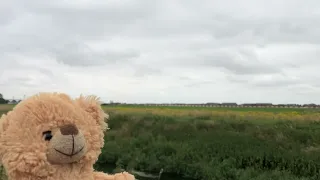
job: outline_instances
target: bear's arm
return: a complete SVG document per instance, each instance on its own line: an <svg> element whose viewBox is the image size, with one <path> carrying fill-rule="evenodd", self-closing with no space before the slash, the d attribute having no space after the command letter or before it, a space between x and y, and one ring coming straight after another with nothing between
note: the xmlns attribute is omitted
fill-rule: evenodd
<svg viewBox="0 0 320 180"><path fill-rule="evenodd" d="M133 175L128 173L129 172L117 173L113 175L111 175L101 172L93 172L94 174L94 180L135 180L135 177Z"/></svg>

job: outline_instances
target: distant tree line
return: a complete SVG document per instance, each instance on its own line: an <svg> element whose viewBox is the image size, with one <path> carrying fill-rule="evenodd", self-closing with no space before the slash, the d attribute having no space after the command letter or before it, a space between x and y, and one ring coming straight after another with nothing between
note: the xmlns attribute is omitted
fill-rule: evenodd
<svg viewBox="0 0 320 180"><path fill-rule="evenodd" d="M4 99L3 95L0 93L0 104L8 104L9 100Z"/></svg>

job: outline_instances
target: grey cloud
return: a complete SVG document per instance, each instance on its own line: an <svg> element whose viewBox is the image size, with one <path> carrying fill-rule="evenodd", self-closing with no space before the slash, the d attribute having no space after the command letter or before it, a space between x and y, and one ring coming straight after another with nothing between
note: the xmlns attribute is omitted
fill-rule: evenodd
<svg viewBox="0 0 320 180"><path fill-rule="evenodd" d="M21 9L18 4L17 6L16 3L12 1L2 1L0 4L1 4L0 9L0 27L3 26L7 25L13 20L19 16L19 11L21 11Z"/></svg>
<svg viewBox="0 0 320 180"><path fill-rule="evenodd" d="M193 82L185 84L184 87L195 87L200 88L200 86L209 85L216 84L216 82L214 81L206 80L202 80L204 81Z"/></svg>
<svg viewBox="0 0 320 180"><path fill-rule="evenodd" d="M274 74L262 75L264 74L253 76L247 75L243 76L231 75L230 74L226 76L227 80L233 83L237 83L241 84L245 86L249 86L253 88L281 88L287 88L300 86L306 83L300 78L293 78L293 77L282 72L283 73Z"/></svg>
<svg viewBox="0 0 320 180"><path fill-rule="evenodd" d="M299 43L303 42L308 43L320 43L320 39L317 35L318 30L320 27L320 16L308 17L299 17L299 12L290 18L281 16L276 18L268 17L239 17L230 15L226 13L217 12L210 10L210 12L203 12L199 9L198 13L192 13L191 8L190 11L184 11L185 14L179 16L175 16L173 11L163 14L163 19L154 19L150 18L139 21L137 25L133 26L126 32L132 36L147 37L154 37L161 38L165 37L186 36L194 34L209 34L222 45L247 44L255 44L262 47L266 44L271 43ZM164 13L168 11L163 8Z"/></svg>
<svg viewBox="0 0 320 180"><path fill-rule="evenodd" d="M192 77L193 76L178 76L177 78L180 82L177 84L183 84L183 87L190 88L188 87L193 87L200 88L202 86L208 85L212 85L217 83L217 80L207 80L212 78L210 78L200 79Z"/></svg>
<svg viewBox="0 0 320 180"><path fill-rule="evenodd" d="M11 58L8 56L4 56L1 58L3 58L2 62L0 59L1 64L0 69L0 75L7 69L17 68L15 67L20 66L18 62L15 60L13 60L9 61L7 60Z"/></svg>
<svg viewBox="0 0 320 180"><path fill-rule="evenodd" d="M275 1L265 4L260 0L247 0L242 2L205 0L198 2L189 0L173 2L169 0L155 1L146 0L106 1L47 1L33 0L27 1L13 0L0 2L0 57L3 61L0 67L0 85L8 86L4 91L10 94L32 92L44 86L48 89L65 87L67 91L92 91L79 82L77 78L90 79L93 75L111 77L105 87L93 88L95 92L105 93L107 87L115 84L132 87L133 91L129 93L119 91L122 97L139 95L134 93L148 94L150 99L160 97L155 92L162 88L168 99L179 98L184 101L193 101L201 96L201 92L216 92L211 96L222 97L227 87L244 88L240 99L247 93L249 99L251 93L268 94L268 86L280 92L276 98L281 98L279 94L295 94L291 91L315 92L319 86L318 72L320 39L318 32L320 28L320 15L316 12L317 4L311 4L296 0L284 5L284 1ZM187 96L176 92L177 88L188 91ZM145 76L152 76L160 82L147 81ZM150 90L138 89L147 82ZM6 68L11 74L3 73ZM83 89L71 90L76 86ZM4 79L11 76L11 82ZM19 63L18 60L31 63ZM41 59L41 65L35 64ZM30 79L25 73L30 73Z"/></svg>
<svg viewBox="0 0 320 180"><path fill-rule="evenodd" d="M29 60L20 62L18 60L14 61L5 61L0 64L4 65L0 67L0 85L6 87L4 86L17 87L40 87L44 85L49 85L55 82L63 82L67 83L68 79L61 74L60 75L60 71L55 69L55 67L49 66L44 67L43 64L35 63L28 61Z"/></svg>
<svg viewBox="0 0 320 180"><path fill-rule="evenodd" d="M238 44L254 44L258 46L263 46L268 43L281 42L320 42L316 35L320 17L310 18L303 17L299 18L281 18L277 19L257 17L253 18L238 17L221 11L210 11L200 4L194 3L190 1L180 4L179 14L172 8L167 8L168 1L154 3L149 1L129 1L125 3L109 3L93 4L85 6L71 2L58 1L47 3L35 0L19 5L20 12L13 11L13 8L7 8L15 17L7 16L5 21L9 22L2 31L6 31L6 36L0 36L0 40L7 43L0 46L0 51L7 53L15 53L34 54L38 56L51 56L66 64L76 66L89 66L100 65L122 61L126 63L139 56L141 50L127 50L117 51L107 50L103 53L89 49L83 42L88 41L96 41L100 39L109 40L114 36L137 37L158 40L171 37L184 36L187 40L189 35L204 34L212 36L212 41L218 42L211 44L214 48ZM195 59L205 65L223 67L234 73L241 74L249 73L253 74L260 73L276 72L278 68L273 68L265 64L239 64L233 60L235 55L220 54L200 55ZM182 41L173 46L185 46ZM196 44L189 48L197 49ZM21 1L12 1L19 4ZM208 43L201 46L210 46Z"/></svg>
<svg viewBox="0 0 320 180"><path fill-rule="evenodd" d="M2 51L7 55L17 53L29 56L44 57L48 56L51 58L55 58L57 61L62 62L68 65L79 66L91 66L102 65L112 63L126 62L127 63L132 61L132 59L140 57L140 52L134 49L129 49L117 50L107 49L103 51L97 51L93 49L88 46L82 41L78 39L66 38L61 40L48 37L43 38L30 36L17 36L21 38L17 41L15 37L6 37L4 41L11 41L11 43L4 44L0 47L0 51Z"/></svg>
<svg viewBox="0 0 320 180"><path fill-rule="evenodd" d="M298 85L302 82L298 80L287 79L283 79L279 80L280 79L273 79L275 80L265 81L261 81L261 80L257 82L253 82L251 83L252 85L266 88L267 87L271 87L275 88L274 87L278 88L294 86Z"/></svg>
<svg viewBox="0 0 320 180"><path fill-rule="evenodd" d="M1 86L20 86L29 87L33 87L38 84L34 84L36 83L32 82L32 79L27 77L13 77L9 79L7 79L5 80L0 82Z"/></svg>
<svg viewBox="0 0 320 180"><path fill-rule="evenodd" d="M318 73L316 72L318 68L316 67L315 66L314 70L309 70L308 72L310 73L304 73L302 77L301 78L301 82L302 80L301 84L305 84L305 86L311 86L316 88L320 88L320 77ZM302 72L300 68L301 73L303 73L303 70Z"/></svg>
<svg viewBox="0 0 320 180"><path fill-rule="evenodd" d="M22 64L17 60L8 60L10 61L5 60L1 62L0 71L0 77L2 77L1 75L7 71L5 70L14 70L20 72L25 72L29 70L33 71L38 72L43 75L47 76L49 78L54 78L55 76L52 69L50 69L50 67L45 68L38 65L30 64ZM10 56L4 56L5 58L3 59L10 59ZM17 79L23 78L27 78L25 77L18 77ZM28 74L24 74L21 76L25 76ZM16 76L16 75L17 74L13 75Z"/></svg>
<svg viewBox="0 0 320 180"><path fill-rule="evenodd" d="M239 76L232 74L233 75L228 74L230 75L226 75L225 77L229 82L234 83L244 84L248 84L248 82L250 79L250 77L246 76Z"/></svg>
<svg viewBox="0 0 320 180"><path fill-rule="evenodd" d="M88 66L101 65L111 63L126 62L130 62L132 58L137 58L140 54L139 50L131 49L116 50L108 49L102 52L96 51L89 48L85 45L85 41L95 41L103 39L107 40L111 38L115 35L126 29L130 24L152 12L151 9L143 8L142 4L133 2L125 4L111 6L107 4L102 6L90 7L84 7L76 8L60 2L50 3L44 3L40 1L30 1L30 3L26 3L23 11L15 13L16 18L10 20L10 16L5 16L4 21L8 22L0 31L6 35L0 36L1 42L8 42L0 45L0 51L4 53L1 55L19 53L27 56L48 57L55 58L59 61L69 65L78 66ZM145 4L147 7L150 3L146 2ZM13 1L19 4L19 1ZM21 29L23 26L23 32Z"/></svg>
<svg viewBox="0 0 320 180"><path fill-rule="evenodd" d="M53 71L49 68L37 67L33 65L24 65L18 68L15 69L18 70L29 70L27 69L31 70L36 71L42 74L43 75L47 76L47 77L52 79L55 78L56 78L56 76Z"/></svg>
<svg viewBox="0 0 320 180"><path fill-rule="evenodd" d="M252 74L250 75L259 74L266 74L281 73L281 68L264 62L260 60L254 52L254 50L248 49L243 49L239 48L237 49L232 48L228 49L221 49L219 50L213 49L212 52L194 52L194 55L191 57L181 57L178 64L184 66L183 65L199 67L206 68L221 68L235 74L239 75L243 75ZM174 64L177 64L175 61Z"/></svg>
<svg viewBox="0 0 320 180"><path fill-rule="evenodd" d="M59 61L64 63L68 65L77 66L96 66L108 64L113 63L129 63L132 58L136 58L140 55L136 52L115 52L109 51L111 52L97 53L91 52L85 53L77 51L73 51L75 52L71 52L68 54L57 54L56 56L58 60Z"/></svg>
<svg viewBox="0 0 320 180"><path fill-rule="evenodd" d="M295 92L295 94L300 95L307 95L307 97L310 96L310 95L319 97L320 87L313 86L308 84L302 84L295 86L296 87L290 89L290 90ZM312 102L314 103L316 100L313 99Z"/></svg>
<svg viewBox="0 0 320 180"><path fill-rule="evenodd" d="M261 43L267 44L270 43L313 43L317 44L320 43L320 39L317 35L317 31L319 30L320 26L320 16L316 17L284 18L280 17L276 19L260 18L251 19L229 18L224 26L213 28L215 29L212 34L216 39L220 40L224 40L232 38L237 38L232 41L234 42L252 44Z"/></svg>
<svg viewBox="0 0 320 180"><path fill-rule="evenodd" d="M50 70L43 68L34 68L32 69L36 69L41 73L47 75L49 77L55 77L54 73Z"/></svg>
<svg viewBox="0 0 320 180"><path fill-rule="evenodd" d="M67 3L64 1L59 1L52 3L38 1L34 1L34 3L27 3L25 4L30 12L47 18L55 27L55 29L63 30L64 34L67 34L71 36L82 36L82 38L98 39L104 35L113 35L118 34L125 30L133 23L141 19L144 19L151 15L157 3L155 3L148 1L128 1L125 3L120 2L114 3L94 3L100 1L93 1L91 5L87 5L81 6L81 3Z"/></svg>
<svg viewBox="0 0 320 180"><path fill-rule="evenodd" d="M160 75L164 72L160 69L155 67L153 67L150 65L135 65L134 68L134 76L139 77L144 77L148 75Z"/></svg>
<svg viewBox="0 0 320 180"><path fill-rule="evenodd" d="M140 53L134 50L126 50L118 51L112 50L96 51L83 44L79 43L78 44L74 43L75 44L66 44L60 47L56 47L52 56L56 57L57 60L64 63L68 65L77 66L95 66L113 63L126 63L131 62L134 58L138 58L140 55Z"/></svg>
<svg viewBox="0 0 320 180"><path fill-rule="evenodd" d="M184 81L188 81L193 80L189 77L185 76L182 76L178 77L179 80Z"/></svg>

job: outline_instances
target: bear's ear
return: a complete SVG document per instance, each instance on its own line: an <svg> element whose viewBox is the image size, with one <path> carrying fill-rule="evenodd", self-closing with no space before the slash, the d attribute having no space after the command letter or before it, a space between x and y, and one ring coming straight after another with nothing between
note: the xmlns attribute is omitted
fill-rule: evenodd
<svg viewBox="0 0 320 180"><path fill-rule="evenodd" d="M80 97L75 99L75 102L83 109L88 113L89 113L92 118L100 125L103 131L105 131L108 127L107 123L105 122L109 119L109 115L103 111L102 106L101 108L101 103L98 97L92 95L90 96L86 96L80 95Z"/></svg>

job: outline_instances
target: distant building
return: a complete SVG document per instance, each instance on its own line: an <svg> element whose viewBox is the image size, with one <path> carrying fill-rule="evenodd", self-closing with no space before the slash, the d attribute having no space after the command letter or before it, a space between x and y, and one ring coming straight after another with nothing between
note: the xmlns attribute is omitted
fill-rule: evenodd
<svg viewBox="0 0 320 180"><path fill-rule="evenodd" d="M12 100L8 100L8 104L19 104L17 103L21 102L21 100L17 100L13 99Z"/></svg>
<svg viewBox="0 0 320 180"><path fill-rule="evenodd" d="M17 101L15 100L9 100L8 104L17 104Z"/></svg>
<svg viewBox="0 0 320 180"><path fill-rule="evenodd" d="M257 106L272 106L274 104L270 103L256 103Z"/></svg>
<svg viewBox="0 0 320 180"><path fill-rule="evenodd" d="M222 105L220 103L216 103L208 102L210 103L206 103L206 105Z"/></svg>
<svg viewBox="0 0 320 180"><path fill-rule="evenodd" d="M223 103L220 105L233 106L237 106L237 103Z"/></svg>
<svg viewBox="0 0 320 180"><path fill-rule="evenodd" d="M319 106L313 103L309 104L304 104L303 107L316 107Z"/></svg>

